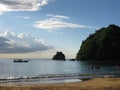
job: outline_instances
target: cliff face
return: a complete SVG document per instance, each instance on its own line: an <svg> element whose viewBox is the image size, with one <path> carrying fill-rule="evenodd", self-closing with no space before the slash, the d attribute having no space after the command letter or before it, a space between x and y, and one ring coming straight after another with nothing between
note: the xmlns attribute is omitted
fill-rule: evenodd
<svg viewBox="0 0 120 90"><path fill-rule="evenodd" d="M65 55L61 52L57 52L56 55L54 55L52 59L55 60L65 60Z"/></svg>
<svg viewBox="0 0 120 90"><path fill-rule="evenodd" d="M120 27L119 27L115 25L109 25L108 27L104 28L101 29L97 31L93 34L89 35L89 37L84 41L83 41L79 51L78 52L76 56L76 59L79 60L120 60Z"/></svg>

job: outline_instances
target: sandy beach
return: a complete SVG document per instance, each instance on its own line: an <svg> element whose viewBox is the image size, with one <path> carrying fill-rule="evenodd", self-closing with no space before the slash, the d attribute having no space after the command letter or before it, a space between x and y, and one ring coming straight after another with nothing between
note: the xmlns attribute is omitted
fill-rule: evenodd
<svg viewBox="0 0 120 90"><path fill-rule="evenodd" d="M92 79L80 82L68 83L51 84L32 84L28 85L12 84L1 84L0 86L0 90L120 90L120 78L94 78Z"/></svg>

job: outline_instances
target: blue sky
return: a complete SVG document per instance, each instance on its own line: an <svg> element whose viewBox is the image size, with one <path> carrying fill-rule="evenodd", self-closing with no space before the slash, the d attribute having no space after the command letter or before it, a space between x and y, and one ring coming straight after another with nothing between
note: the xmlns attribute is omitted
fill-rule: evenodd
<svg viewBox="0 0 120 90"><path fill-rule="evenodd" d="M89 0L16 0L0 0L0 41L0 51L1 55L6 54L13 54L17 53L20 54L25 53L26 55L30 53L34 55L36 54L40 54L39 58L51 58L53 54L54 55L57 50L59 51L63 51L67 58L75 58L76 54L78 51L80 47L82 40L85 40L88 35L93 33L100 28L108 26L109 24L113 24L120 25L120 0Z"/></svg>

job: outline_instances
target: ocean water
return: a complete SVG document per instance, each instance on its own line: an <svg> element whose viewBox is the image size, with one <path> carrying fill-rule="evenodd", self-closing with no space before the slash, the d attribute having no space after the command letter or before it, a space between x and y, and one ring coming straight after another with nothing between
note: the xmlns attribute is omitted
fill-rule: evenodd
<svg viewBox="0 0 120 90"><path fill-rule="evenodd" d="M64 61L41 59L30 59L29 62L25 63L15 63L14 64L13 59L0 59L0 83L14 83L25 84L48 83L52 83L71 82L75 82L80 81L83 79L91 78L95 77L99 77L118 76L120 75L120 67L118 62L108 62L110 63L104 62L86 62L78 61L80 62L74 61L72 61L68 60ZM100 68L95 68L98 67Z"/></svg>

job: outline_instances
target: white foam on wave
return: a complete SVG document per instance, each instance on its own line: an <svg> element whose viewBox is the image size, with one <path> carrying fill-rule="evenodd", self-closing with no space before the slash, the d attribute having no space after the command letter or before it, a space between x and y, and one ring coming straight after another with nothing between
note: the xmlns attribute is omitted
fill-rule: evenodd
<svg viewBox="0 0 120 90"><path fill-rule="evenodd" d="M15 83L22 83L20 84L25 83L27 84L28 83L35 83L33 82L38 83L48 83L48 82L52 83L56 82L54 83L61 83L74 82L78 82L82 81L82 78L87 78L91 76L87 74L88 75L76 74L47 74L45 75L31 76L23 76L19 77L11 76L4 78L0 78L0 82L3 83L9 82L8 83L10 82Z"/></svg>
<svg viewBox="0 0 120 90"><path fill-rule="evenodd" d="M68 82L81 82L83 80L79 79L67 79L63 81L67 83Z"/></svg>
<svg viewBox="0 0 120 90"><path fill-rule="evenodd" d="M12 79L15 79L15 77L13 76L11 76L9 77L6 78L10 80Z"/></svg>

